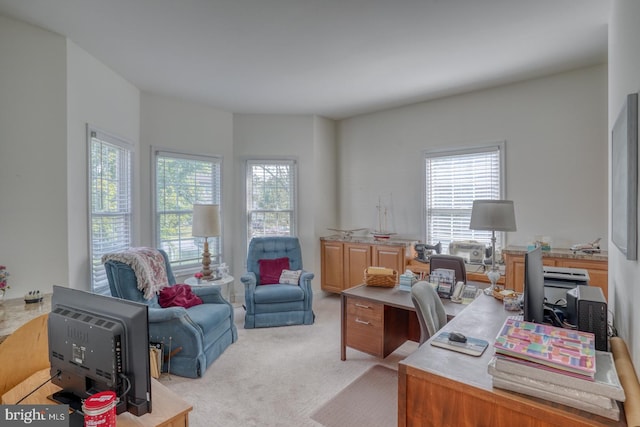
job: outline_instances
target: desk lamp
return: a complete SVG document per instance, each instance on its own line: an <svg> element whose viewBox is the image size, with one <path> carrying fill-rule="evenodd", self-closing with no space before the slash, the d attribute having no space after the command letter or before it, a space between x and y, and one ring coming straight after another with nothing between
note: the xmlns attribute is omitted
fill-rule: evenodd
<svg viewBox="0 0 640 427"><path fill-rule="evenodd" d="M491 295L500 277L500 273L496 261L496 231L516 231L516 225L513 201L507 200L474 200L473 203L470 224L470 229L475 230L487 230L492 232L491 243L492 241L492 258L491 269L487 272L487 276L491 284L490 288L485 289L485 294Z"/></svg>
<svg viewBox="0 0 640 427"><path fill-rule="evenodd" d="M207 204L193 204L192 236L197 237L203 237L205 238L202 262L202 267L203 280L208 281L213 279L212 271L210 268L211 260L209 251L208 240L209 237L216 237L220 235L220 216L219 205Z"/></svg>

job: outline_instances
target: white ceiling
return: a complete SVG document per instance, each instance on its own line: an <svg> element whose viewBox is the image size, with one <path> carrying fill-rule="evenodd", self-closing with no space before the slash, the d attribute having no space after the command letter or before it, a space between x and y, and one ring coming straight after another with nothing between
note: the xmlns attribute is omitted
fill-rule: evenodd
<svg viewBox="0 0 640 427"><path fill-rule="evenodd" d="M609 0L0 0L0 12L64 35L142 90L188 99L232 112L246 113L313 114L339 119L359 114L606 62Z"/></svg>

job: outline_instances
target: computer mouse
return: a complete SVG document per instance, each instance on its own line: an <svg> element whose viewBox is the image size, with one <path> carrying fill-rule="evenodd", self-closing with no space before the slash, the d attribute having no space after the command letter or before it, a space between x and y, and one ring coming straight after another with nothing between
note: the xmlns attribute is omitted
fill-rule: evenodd
<svg viewBox="0 0 640 427"><path fill-rule="evenodd" d="M467 340L466 336L458 332L451 332L449 335L449 340L452 341L456 342L465 343Z"/></svg>

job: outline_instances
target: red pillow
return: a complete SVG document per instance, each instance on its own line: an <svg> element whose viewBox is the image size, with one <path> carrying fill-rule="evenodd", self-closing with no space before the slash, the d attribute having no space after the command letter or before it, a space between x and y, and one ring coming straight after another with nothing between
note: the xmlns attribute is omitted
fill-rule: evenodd
<svg viewBox="0 0 640 427"><path fill-rule="evenodd" d="M289 257L281 257L283 258L269 259L262 259L258 261L259 265L260 281L259 281L261 285L278 284L282 271L286 269L287 271L289 268Z"/></svg>
<svg viewBox="0 0 640 427"><path fill-rule="evenodd" d="M176 284L176 285L164 287L159 294L159 305L164 308L176 306L187 308L189 308L196 305L203 304L202 299L193 293L191 287L185 284Z"/></svg>

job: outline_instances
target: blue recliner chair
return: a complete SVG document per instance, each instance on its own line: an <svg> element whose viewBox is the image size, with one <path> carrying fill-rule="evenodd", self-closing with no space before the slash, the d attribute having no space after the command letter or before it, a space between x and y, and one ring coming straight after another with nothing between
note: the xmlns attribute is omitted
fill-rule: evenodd
<svg viewBox="0 0 640 427"><path fill-rule="evenodd" d="M266 259L289 258L289 270L303 270L301 250L298 238L294 237L259 237L252 239L249 245L247 260L247 272L240 278L245 287L245 296L246 310L244 327L247 329L252 328L269 327L302 324L308 325L313 324L315 318L312 308L313 297L311 284L314 274L309 272L302 271L297 285L279 284L260 285L260 267L259 260Z"/></svg>
<svg viewBox="0 0 640 427"><path fill-rule="evenodd" d="M150 342L164 342L164 354L171 356L163 364L163 371L177 375L192 378L202 377L207 369L223 352L229 345L237 340L237 330L234 324L233 306L222 297L220 288L216 286L206 287L192 287L193 292L201 298L204 303L189 308L175 307L162 308L159 304L157 295L148 300L144 298L142 291L138 289L136 276L132 268L127 264L111 260L105 261L105 267L112 296L149 305L149 326ZM160 249L164 259L169 286L174 286L176 282L166 253Z"/></svg>

